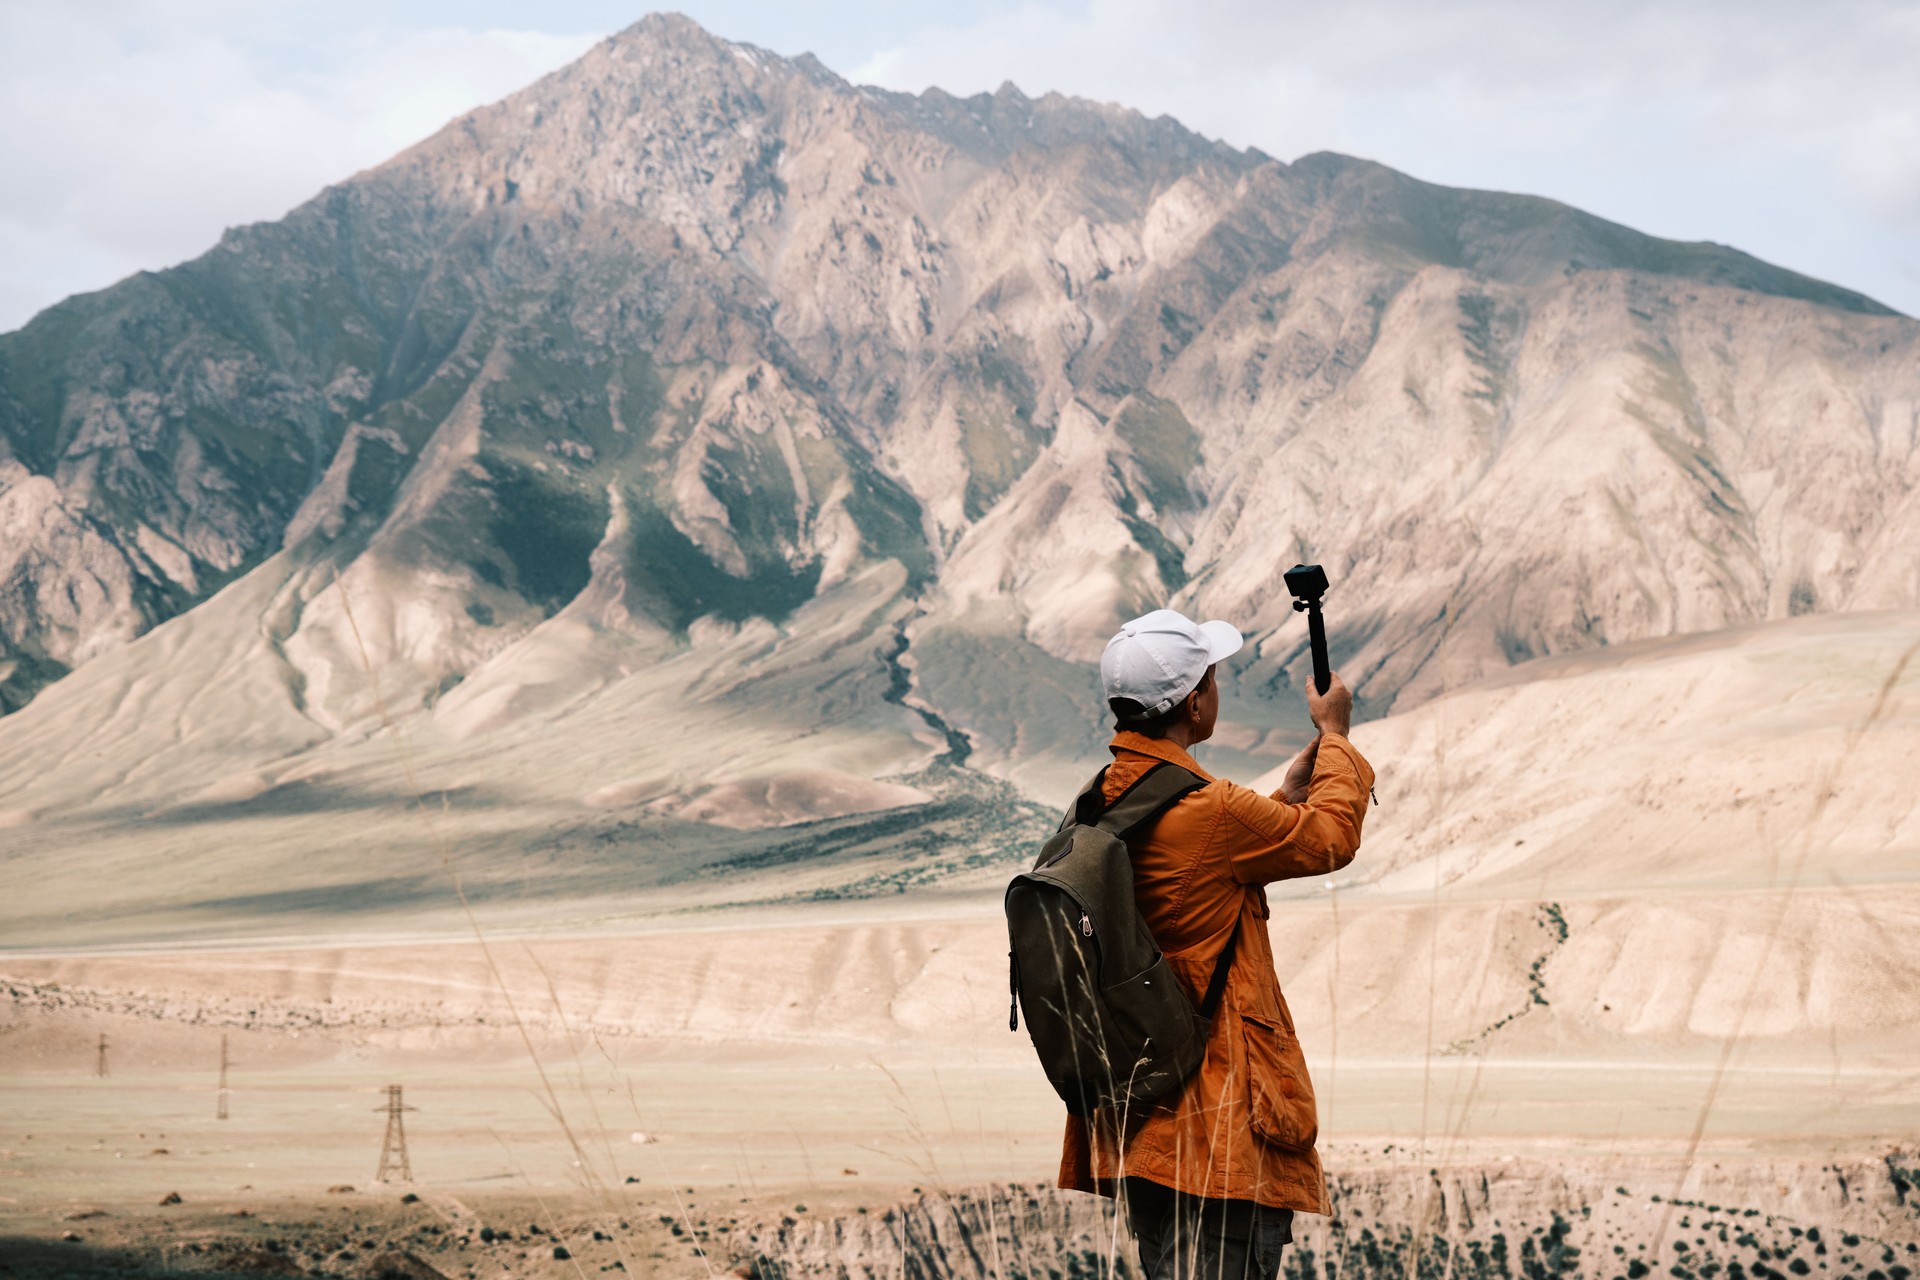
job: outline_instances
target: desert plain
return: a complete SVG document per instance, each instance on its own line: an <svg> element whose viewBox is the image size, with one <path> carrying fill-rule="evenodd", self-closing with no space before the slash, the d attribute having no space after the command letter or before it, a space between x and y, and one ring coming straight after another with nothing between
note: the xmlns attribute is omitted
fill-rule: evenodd
<svg viewBox="0 0 1920 1280"><path fill-rule="evenodd" d="M925 763L888 807L759 828L819 844L816 857L720 860L622 892L550 891L462 863L461 799L424 793L371 816L417 829L422 882L394 910L326 912L323 858L309 866L305 907L168 905L166 858L99 885L53 873L66 848L57 823L27 824L10 874L0 1232L22 1267L359 1274L423 1263L447 1275L634 1273L1046 1274L1132 1265L1103 1201L1049 1191L1063 1115L1008 1015L1000 891L1044 805L967 781L994 826L961 809L923 882L874 890L875 876L913 855L886 821L959 784ZM1521 1245L1566 1274L1628 1274L1628 1265L1770 1266L1898 1276L1919 1236L1920 972L1915 850L1920 618L1812 618L1543 661L1355 730L1382 775L1361 858L1335 878L1274 885L1271 925L1282 979L1314 1073L1336 1218L1302 1220L1294 1267L1521 1269ZM164 836L322 848L344 815L292 805L225 819L259 828L239 840L207 818ZM399 726L362 744L398 787L439 767L429 732ZM117 912L85 910L141 896L157 941L54 946L62 931L116 931ZM387 1085L403 1086L409 1178L378 1182ZM609 840L607 860L654 847L630 836ZM226 1119L218 1118L221 1046L229 1057Z"/></svg>

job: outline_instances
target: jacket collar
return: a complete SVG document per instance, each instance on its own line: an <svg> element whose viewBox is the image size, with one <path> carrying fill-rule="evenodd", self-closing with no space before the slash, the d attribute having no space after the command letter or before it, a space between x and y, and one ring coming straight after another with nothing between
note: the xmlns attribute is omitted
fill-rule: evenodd
<svg viewBox="0 0 1920 1280"><path fill-rule="evenodd" d="M1214 777L1203 768L1184 750L1170 740L1149 737L1133 731L1123 729L1116 732L1108 749L1118 758L1124 753L1144 756L1176 765L1189 771L1209 783L1215 781Z"/></svg>

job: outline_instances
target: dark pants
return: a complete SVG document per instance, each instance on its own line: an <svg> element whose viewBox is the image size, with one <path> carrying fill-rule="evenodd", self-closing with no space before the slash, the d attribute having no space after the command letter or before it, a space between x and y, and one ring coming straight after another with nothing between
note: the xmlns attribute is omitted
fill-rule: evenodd
<svg viewBox="0 0 1920 1280"><path fill-rule="evenodd" d="M1273 1280L1279 1273L1283 1246L1291 1241L1292 1210L1265 1207L1250 1201L1204 1198L1179 1192L1141 1178L1127 1177L1121 1182L1121 1195L1147 1280Z"/></svg>

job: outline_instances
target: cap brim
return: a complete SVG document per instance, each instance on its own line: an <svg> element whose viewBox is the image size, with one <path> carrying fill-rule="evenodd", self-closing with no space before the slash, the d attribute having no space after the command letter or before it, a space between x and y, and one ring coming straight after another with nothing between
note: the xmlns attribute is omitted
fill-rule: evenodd
<svg viewBox="0 0 1920 1280"><path fill-rule="evenodd" d="M1238 652L1243 647L1243 637L1239 630L1230 623L1219 620L1210 620L1200 625L1198 629L1207 648L1209 665L1216 663Z"/></svg>

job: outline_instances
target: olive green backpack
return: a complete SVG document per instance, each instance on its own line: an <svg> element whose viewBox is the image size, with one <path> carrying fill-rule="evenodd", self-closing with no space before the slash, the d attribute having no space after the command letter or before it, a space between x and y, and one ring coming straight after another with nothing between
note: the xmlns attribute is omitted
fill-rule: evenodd
<svg viewBox="0 0 1920 1280"><path fill-rule="evenodd" d="M1210 1022L1218 1007L1237 942L1237 926L1216 965L1206 996L1197 1010L1169 967L1137 907L1128 836L1141 831L1186 795L1206 785L1203 779L1176 765L1160 764L1146 774L1110 805L1103 804L1104 768L1077 797L1056 834L1045 843L1032 869L1013 878L1004 897L1010 940L1011 1029L1017 1031L1021 1012L1046 1074L1072 1114L1085 1115L1097 1107L1149 1105L1182 1085L1201 1064Z"/></svg>

